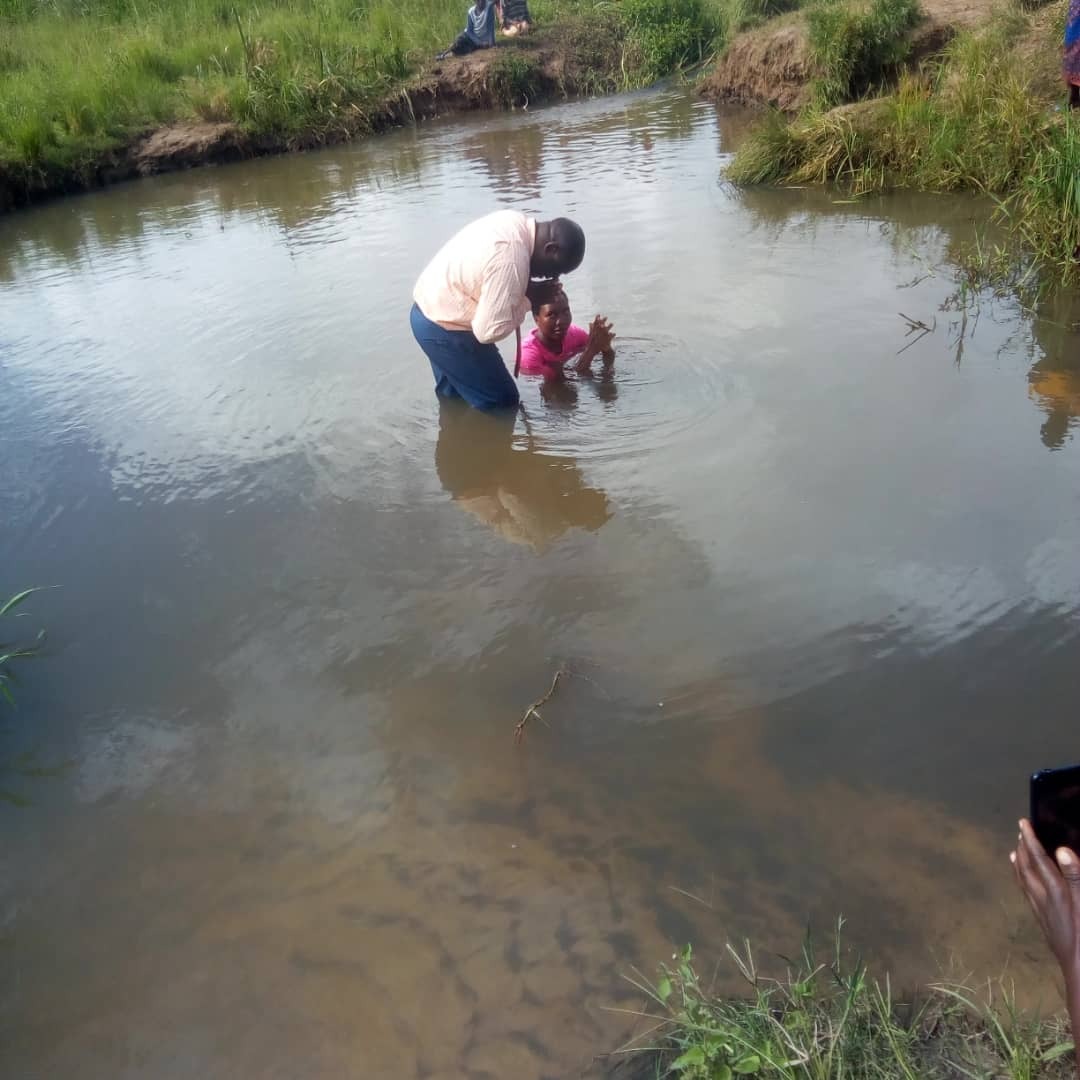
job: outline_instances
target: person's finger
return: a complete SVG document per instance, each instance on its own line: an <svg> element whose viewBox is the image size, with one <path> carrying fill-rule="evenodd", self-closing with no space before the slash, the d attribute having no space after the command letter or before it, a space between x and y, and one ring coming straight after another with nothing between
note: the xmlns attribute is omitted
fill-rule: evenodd
<svg viewBox="0 0 1080 1080"><path fill-rule="evenodd" d="M1022 867L1025 871L1029 896L1041 921L1045 923L1052 918L1054 912L1062 913L1068 911L1080 898L1074 899L1074 895L1057 865L1046 852L1028 821L1024 820L1021 824L1021 849Z"/></svg>
<svg viewBox="0 0 1080 1080"><path fill-rule="evenodd" d="M1055 851L1056 861L1061 874L1074 897L1074 904L1080 901L1080 860L1070 848L1060 847Z"/></svg>
<svg viewBox="0 0 1080 1080"><path fill-rule="evenodd" d="M1026 860L1021 846L1015 853L1014 870L1018 885L1032 913L1044 936L1049 935L1051 913L1054 905L1053 900L1048 900L1046 892L1037 874L1030 868L1029 860Z"/></svg>
<svg viewBox="0 0 1080 1080"><path fill-rule="evenodd" d="M1040 899L1045 895L1041 882L1031 869L1021 846L1019 843L1017 849L1010 853L1010 860L1018 886L1031 900Z"/></svg>
<svg viewBox="0 0 1080 1080"><path fill-rule="evenodd" d="M1061 892L1062 877L1057 867L1047 854L1041 843L1036 836L1028 819L1021 819L1019 824L1021 836L1021 845L1029 859L1031 867L1043 884L1046 891L1052 895Z"/></svg>
<svg viewBox="0 0 1080 1080"><path fill-rule="evenodd" d="M1010 862L1015 880L1018 888L1025 897L1031 902L1027 894L1027 889L1021 873L1017 851L1013 850L1009 856Z"/></svg>
<svg viewBox="0 0 1080 1080"><path fill-rule="evenodd" d="M1034 908L1045 903L1047 891L1042 879L1035 867L1029 847L1021 834L1018 838L1017 848L1015 852L1017 876L1022 889Z"/></svg>

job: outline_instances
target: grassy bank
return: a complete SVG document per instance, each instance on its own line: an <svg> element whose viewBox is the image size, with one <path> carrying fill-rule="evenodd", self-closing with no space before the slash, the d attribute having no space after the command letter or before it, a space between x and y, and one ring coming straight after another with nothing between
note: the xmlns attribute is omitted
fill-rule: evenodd
<svg viewBox="0 0 1080 1080"><path fill-rule="evenodd" d="M418 0L408 6L381 0L109 0L0 0L0 183L16 201L65 186L80 186L108 173L108 162L145 132L180 121L234 123L254 147L272 149L315 145L363 134L409 114L393 104L463 26L467 0ZM563 90L594 92L639 86L706 57L725 32L727 0L533 0L540 32L522 43L505 43L492 53L484 78L486 100L512 102L518 94L556 89L541 70L555 52ZM454 90L452 59L442 89Z"/></svg>
<svg viewBox="0 0 1080 1080"><path fill-rule="evenodd" d="M825 956L817 955L809 940L797 957L779 964L783 974L775 979L763 975L748 943L740 951L728 946L729 960L749 985L748 995L741 999L716 998L695 969L689 949L662 968L656 983L636 983L649 999L647 1044L652 1048L619 1067L615 1075L638 1079L675 1075L690 1080L727 1080L744 1075L775 1080L950 1080L988 1078L1006 1080L1066 1080L1074 1075L1072 1044L1060 1019L1031 1017L1020 1014L1007 987L999 983L976 989L959 984L940 984L929 988L914 1001L896 996L887 978L875 981L859 961L846 955L838 943Z"/></svg>
<svg viewBox="0 0 1080 1080"><path fill-rule="evenodd" d="M1009 226L1015 244L1006 258L999 252L986 265L1038 264L1055 281L1075 279L1078 268L1074 254L1080 241L1080 120L1058 109L1064 93L1057 73L1066 2L1058 0L1048 7L1030 12L1013 3L1000 9L985 26L955 37L939 58L901 76L892 93L831 110L815 105L792 120L773 113L741 147L728 173L733 181L744 184L840 182L856 194L906 187L935 191L974 189L995 196L1000 217Z"/></svg>

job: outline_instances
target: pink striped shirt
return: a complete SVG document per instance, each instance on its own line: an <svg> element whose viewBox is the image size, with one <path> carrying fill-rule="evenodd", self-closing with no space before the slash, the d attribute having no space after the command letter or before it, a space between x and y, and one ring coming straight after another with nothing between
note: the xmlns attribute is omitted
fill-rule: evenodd
<svg viewBox="0 0 1080 1080"><path fill-rule="evenodd" d="M413 299L426 317L449 330L471 330L478 340L485 343L501 341L521 325L531 307L525 293L530 279L530 268L536 229L536 222L520 212L498 211L468 224L447 242L428 264L415 285Z"/></svg>

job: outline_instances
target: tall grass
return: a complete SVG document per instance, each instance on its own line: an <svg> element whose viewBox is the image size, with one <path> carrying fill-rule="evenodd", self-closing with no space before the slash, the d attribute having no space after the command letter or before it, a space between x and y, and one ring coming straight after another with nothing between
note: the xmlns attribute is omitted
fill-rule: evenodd
<svg viewBox="0 0 1080 1080"><path fill-rule="evenodd" d="M74 167L141 129L172 119L232 119L257 131L284 134L302 129L329 130L357 120L342 114L351 107L364 108L405 77L409 57L433 52L451 39L464 15L452 5L422 0L408 6L378 2L357 4L343 0L281 0L233 5L222 0L182 0L141 4L134 0L55 0L0 0L0 160L19 168Z"/></svg>
<svg viewBox="0 0 1080 1080"><path fill-rule="evenodd" d="M727 45L735 34L761 26L770 19L795 10L802 6L802 0L716 0L716 17L718 26L717 45Z"/></svg>
<svg viewBox="0 0 1080 1080"><path fill-rule="evenodd" d="M790 122L778 116L769 117L739 150L728 174L737 183L818 182L839 180L859 194L901 186L933 190L977 189L996 197L999 217L1012 227L1019 254L1032 258L1063 280L1077 277L1078 267L1074 254L1080 241L1080 118L1057 110L1043 87L1049 85L1033 56L1057 57L1059 45L1047 28L1053 20L1037 22L1016 6L1003 12L985 28L956 37L932 70L904 74L894 94L835 111L812 111Z"/></svg>
<svg viewBox="0 0 1080 1080"><path fill-rule="evenodd" d="M231 121L278 144L309 143L365 131L383 103L451 41L464 23L468 0L414 0L409 4L383 0L0 0L0 183L30 188L90 174L110 152L128 144L138 133L173 120ZM586 85L610 87L617 72L620 85L642 85L710 54L723 23L718 13L725 0L536 0L532 5L545 43L572 49L585 68ZM511 91L527 91L530 74L521 56L501 57L496 73ZM559 34L558 41L545 40L544 33Z"/></svg>
<svg viewBox="0 0 1080 1080"><path fill-rule="evenodd" d="M893 74L910 53L910 31L920 17L918 0L862 0L852 3L841 0L827 0L807 8L807 26L812 55L819 73L814 86L819 105L829 107L860 97L884 77Z"/></svg>
<svg viewBox="0 0 1080 1080"><path fill-rule="evenodd" d="M622 9L630 31L639 46L646 80L653 81L679 67L704 60L718 36L723 24L717 17L717 12L701 0L623 0Z"/></svg>
<svg viewBox="0 0 1080 1080"><path fill-rule="evenodd" d="M651 983L632 980L650 999L651 1042L658 1055L657 1074L693 1080L729 1080L742 1075L777 1080L952 1080L959 1077L1011 1080L1062 1080L1073 1075L1072 1049L1061 1020L1025 1016L1018 1009L1008 985L990 983L981 991L960 984L940 984L927 989L918 1000L899 1001L888 979L872 979L865 965L842 950L839 928L830 954L818 957L808 936L798 957L785 963L786 972L777 979L762 975L749 942L739 951L728 945L728 957L749 987L745 998L719 998L702 982L688 947Z"/></svg>

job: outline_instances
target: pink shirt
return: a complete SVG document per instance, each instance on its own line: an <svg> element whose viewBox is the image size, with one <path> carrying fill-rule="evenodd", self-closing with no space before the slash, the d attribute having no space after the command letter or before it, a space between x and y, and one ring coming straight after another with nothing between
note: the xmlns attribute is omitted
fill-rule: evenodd
<svg viewBox="0 0 1080 1080"><path fill-rule="evenodd" d="M536 230L536 222L517 211L499 211L469 223L448 241L425 268L415 286L413 297L423 315L449 330L471 330L480 343L496 342L510 335L524 320L531 307L525 293L530 277L530 266Z"/></svg>
<svg viewBox="0 0 1080 1080"><path fill-rule="evenodd" d="M536 328L522 343L521 372L527 374L544 374L560 368L570 359L582 351L587 343L589 336L588 331L579 326L572 324L568 329L564 338L562 352L557 355L540 342Z"/></svg>

